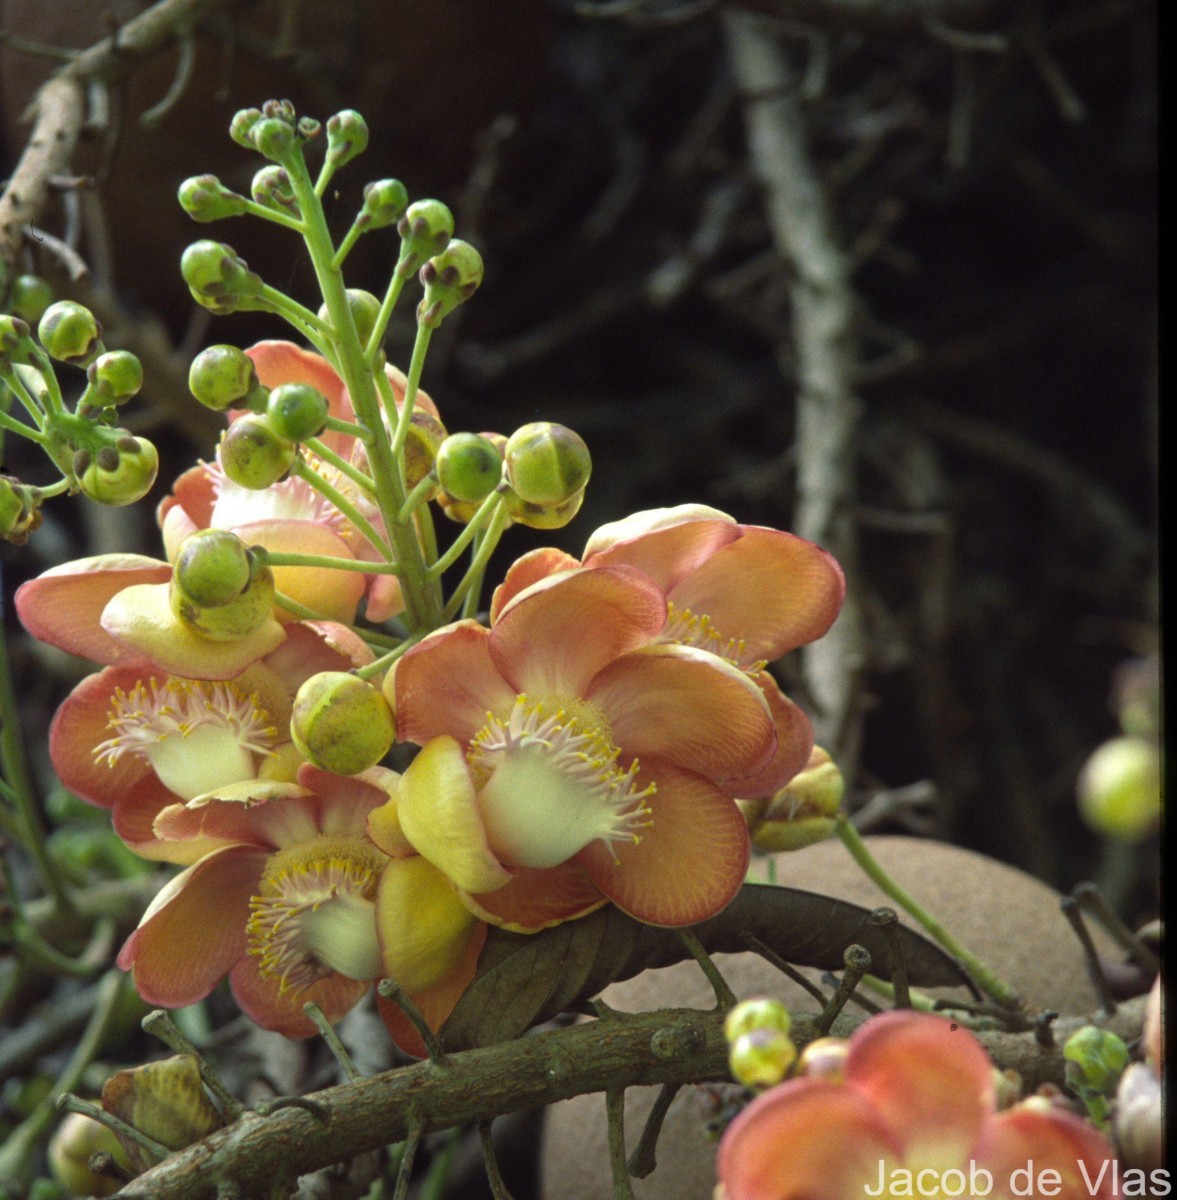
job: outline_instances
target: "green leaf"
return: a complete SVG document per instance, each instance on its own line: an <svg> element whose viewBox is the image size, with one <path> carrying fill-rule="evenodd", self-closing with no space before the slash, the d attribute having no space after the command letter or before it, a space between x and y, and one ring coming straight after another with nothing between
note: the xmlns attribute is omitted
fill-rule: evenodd
<svg viewBox="0 0 1177 1200"><path fill-rule="evenodd" d="M609 904L588 916L527 936L492 927L475 976L442 1030L443 1043L449 1051L484 1046L516 1038L528 1029L597 995L609 984L690 957L674 929L644 925ZM873 958L872 972L886 978L890 974L888 943L883 931L869 922L871 910L841 900L793 888L753 884L745 885L724 912L692 928L708 953L748 951L750 934L792 964L824 970L841 970L845 948L854 943L864 946ZM923 936L900 925L899 940L910 984L920 987L972 986L956 961Z"/></svg>

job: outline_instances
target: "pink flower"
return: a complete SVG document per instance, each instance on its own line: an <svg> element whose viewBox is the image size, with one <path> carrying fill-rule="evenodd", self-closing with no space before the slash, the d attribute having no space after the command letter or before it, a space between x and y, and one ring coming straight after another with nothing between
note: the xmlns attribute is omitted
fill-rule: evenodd
<svg viewBox="0 0 1177 1200"><path fill-rule="evenodd" d="M139 995L150 1004L176 1008L201 1000L227 974L239 1006L260 1026L297 1038L316 1031L301 1009L312 999L334 1023L355 1005L375 980L391 975L432 1014L452 1003L472 977L486 930L456 898L448 879L400 838L390 856L366 836L367 816L396 793L397 775L377 767L354 777L340 777L304 765L296 783L234 785L187 805L177 804L158 814L156 827L159 837L210 848L160 892L119 954L119 966L132 972Z"/></svg>
<svg viewBox="0 0 1177 1200"><path fill-rule="evenodd" d="M290 740L289 727L293 698L303 681L319 671L349 669L372 661L372 652L349 629L328 623L298 623L287 626L283 644L230 680L203 680L174 675L146 663L121 661L85 678L62 703L49 730L50 755L59 778L68 789L89 803L111 809L115 831L140 855L187 865L207 851L202 844L160 840L153 830L154 819L163 808L236 784L255 780L292 781L302 760Z"/></svg>
<svg viewBox="0 0 1177 1200"><path fill-rule="evenodd" d="M906 1010L885 1013L866 1022L851 1039L841 1079L806 1077L786 1081L757 1098L730 1124L720 1144L717 1165L722 1200L863 1200L867 1197L989 1195L995 1200L1006 1200L1016 1194L1054 1196L1061 1200L1116 1197L1113 1149L1093 1126L1037 1097L997 1113L994 1067L976 1037L943 1018Z"/></svg>
<svg viewBox="0 0 1177 1200"><path fill-rule="evenodd" d="M777 730L763 693L735 666L701 649L673 643L652 644L666 624L666 601L656 582L629 566L601 566L548 576L501 605L492 630L467 620L438 631L410 650L396 666L394 685L399 737L425 746L402 780L398 811L401 828L418 851L448 873L475 912L492 922L526 931L578 916L610 900L640 920L667 925L692 924L723 909L743 881L749 850L748 829L732 798L734 783L760 772L777 750Z"/></svg>
<svg viewBox="0 0 1177 1200"><path fill-rule="evenodd" d="M550 574L582 566L626 565L641 570L660 587L667 601L667 621L655 641L706 649L747 673L763 693L778 729L778 751L759 773L743 782L737 794L748 798L773 794L806 765L813 741L808 719L782 692L764 665L820 637L829 629L841 606L845 590L843 574L832 556L811 542L775 529L743 525L718 510L695 504L672 508L646 511L600 528L589 538L581 563L557 549L538 550L516 562L494 597L490 614L494 620L518 592Z"/></svg>

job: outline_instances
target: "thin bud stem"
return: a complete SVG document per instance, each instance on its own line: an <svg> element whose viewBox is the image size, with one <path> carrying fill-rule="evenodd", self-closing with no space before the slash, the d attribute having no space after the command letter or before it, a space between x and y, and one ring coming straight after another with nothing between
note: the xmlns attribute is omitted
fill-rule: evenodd
<svg viewBox="0 0 1177 1200"><path fill-rule="evenodd" d="M195 1059L203 1082L217 1100L227 1122L235 1121L244 1113L245 1107L229 1090L198 1049L183 1033L166 1010L156 1009L148 1013L140 1023L144 1030L161 1041L178 1054L190 1055Z"/></svg>
<svg viewBox="0 0 1177 1200"><path fill-rule="evenodd" d="M420 380L433 331L429 326L418 325L417 332L407 377L404 399L392 443L393 453L399 458L403 449L415 403Z"/></svg>
<svg viewBox="0 0 1177 1200"><path fill-rule="evenodd" d="M371 334L365 348L365 358L370 368L374 364L396 304L406 281L404 277L394 271L384 297Z"/></svg>
<svg viewBox="0 0 1177 1200"><path fill-rule="evenodd" d="M298 458L289 473L301 479L331 502L356 528L387 561L394 557L388 542L360 512L351 501L307 464L304 460Z"/></svg>
<svg viewBox="0 0 1177 1200"><path fill-rule="evenodd" d="M479 540L469 568L455 589L445 607L443 615L446 621L452 620L469 595L476 607L481 589L482 578L490 558L510 520L505 503L496 508L492 518L483 535Z"/></svg>
<svg viewBox="0 0 1177 1200"><path fill-rule="evenodd" d="M335 1030L317 1004L309 1000L303 1006L303 1011L313 1023L326 1044L345 1078L349 1082L353 1082L362 1077L360 1072L343 1046Z"/></svg>
<svg viewBox="0 0 1177 1200"><path fill-rule="evenodd" d="M504 504L502 493L492 492L483 502L467 524L444 554L433 563L428 570L427 575L430 579L438 579L453 565L490 519L498 506Z"/></svg>

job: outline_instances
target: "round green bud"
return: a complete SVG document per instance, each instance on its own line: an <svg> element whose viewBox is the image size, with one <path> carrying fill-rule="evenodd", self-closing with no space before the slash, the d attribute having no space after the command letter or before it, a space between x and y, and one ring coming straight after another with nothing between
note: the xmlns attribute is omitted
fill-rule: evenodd
<svg viewBox="0 0 1177 1200"><path fill-rule="evenodd" d="M52 1175L69 1194L75 1196L104 1197L111 1196L123 1186L120 1180L111 1175L100 1174L90 1169L89 1162L93 1154L107 1152L125 1169L130 1169L131 1161L111 1129L83 1113L70 1113L65 1116L49 1144L48 1159Z"/></svg>
<svg viewBox="0 0 1177 1200"><path fill-rule="evenodd" d="M278 436L290 442L302 442L321 433L325 425L329 410L329 402L322 393L310 385L298 383L288 383L279 386L271 391L267 403L266 413L271 427Z"/></svg>
<svg viewBox="0 0 1177 1200"><path fill-rule="evenodd" d="M1098 747L1089 758L1080 775L1078 791L1080 810L1085 820L1094 830L1106 836L1130 841L1145 837L1157 827L1161 813L1161 766L1158 748L1153 739L1136 736L1121 736L1109 740Z"/></svg>
<svg viewBox="0 0 1177 1200"><path fill-rule="evenodd" d="M203 303L206 298L214 299L257 295L262 285L261 278L248 269L248 265L231 246L211 240L201 240L187 247L181 257L181 273L196 300Z"/></svg>
<svg viewBox="0 0 1177 1200"><path fill-rule="evenodd" d="M24 500L18 488L22 487L13 478L5 475L0 477L0 536L6 537L15 527L24 509Z"/></svg>
<svg viewBox="0 0 1177 1200"><path fill-rule="evenodd" d="M220 446L221 465L227 475L233 482L252 490L260 490L270 486L284 478L295 461L297 450L296 446L276 433L265 415L248 413L233 422L223 436Z"/></svg>
<svg viewBox="0 0 1177 1200"><path fill-rule="evenodd" d="M76 470L80 490L92 500L110 506L125 506L138 501L149 491L157 475L159 463L158 454L153 444L145 439L124 433L114 443L104 446L92 455L85 451L79 452L83 460L81 472Z"/></svg>
<svg viewBox="0 0 1177 1200"><path fill-rule="evenodd" d="M1068 1082L1073 1086L1109 1095L1115 1088L1130 1059L1130 1053L1124 1041L1110 1030L1090 1025L1083 1027L1069 1037L1062 1048Z"/></svg>
<svg viewBox="0 0 1177 1200"><path fill-rule="evenodd" d="M406 277L418 271L425 260L440 253L450 241L454 228L454 218L449 208L440 201L431 199L417 201L410 205L397 225L402 241L401 253L396 268L397 274Z"/></svg>
<svg viewBox="0 0 1177 1200"><path fill-rule="evenodd" d="M403 183L395 179L383 179L366 184L363 193L363 204L356 223L365 229L375 229L397 224L404 216L409 204L407 191Z"/></svg>
<svg viewBox="0 0 1177 1200"><path fill-rule="evenodd" d="M41 495L38 489L24 485L11 476L0 475L0 537L15 545L25 545L32 533L39 527L42 518L40 509Z"/></svg>
<svg viewBox="0 0 1177 1200"><path fill-rule="evenodd" d="M0 314L0 359L23 363L29 362L29 352L32 347L29 324L21 318L8 314Z"/></svg>
<svg viewBox="0 0 1177 1200"><path fill-rule="evenodd" d="M237 598L249 585L254 574L254 554L237 535L230 531L210 528L196 531L187 537L181 544L173 564L173 583L184 599L199 607L222 606Z"/></svg>
<svg viewBox="0 0 1177 1200"><path fill-rule="evenodd" d="M190 366L189 385L192 395L202 404L216 412L236 406L245 406L260 388L254 365L248 356L236 346L222 344L209 347L199 353Z"/></svg>
<svg viewBox="0 0 1177 1200"><path fill-rule="evenodd" d="M786 1006L779 1001L771 998L754 998L736 1004L726 1016L724 1024L724 1036L729 1043L748 1033L758 1030L773 1030L787 1034L791 1031L791 1016Z"/></svg>
<svg viewBox="0 0 1177 1200"><path fill-rule="evenodd" d="M585 489L591 473L591 459L587 446L578 434L565 426L548 422L535 422L520 427L508 440L504 454L505 476L511 487L524 502L547 506L559 504Z"/></svg>
<svg viewBox="0 0 1177 1200"><path fill-rule="evenodd" d="M245 198L225 187L215 175L207 174L188 178L180 186L178 193L179 204L194 221L205 223L242 214L246 208Z"/></svg>
<svg viewBox="0 0 1177 1200"><path fill-rule="evenodd" d="M253 149L252 131L254 126L262 119L263 113L257 108L248 108L237 111L230 122L229 133L232 140L238 144L248 149Z"/></svg>
<svg viewBox="0 0 1177 1200"><path fill-rule="evenodd" d="M308 140L317 136L321 130L321 122L308 116L303 116L298 119L296 128L299 136L304 140Z"/></svg>
<svg viewBox="0 0 1177 1200"><path fill-rule="evenodd" d="M138 357L129 351L118 350L105 352L92 362L87 369L88 380L100 399L109 404L121 404L136 395L143 385L143 367Z"/></svg>
<svg viewBox="0 0 1177 1200"><path fill-rule="evenodd" d="M748 1087L769 1087L780 1082L797 1058L797 1049L787 1033L772 1029L758 1029L737 1037L729 1049L729 1067L734 1078Z"/></svg>
<svg viewBox="0 0 1177 1200"><path fill-rule="evenodd" d="M38 325L38 338L50 356L59 361L85 366L102 352L101 326L90 310L75 302L66 300L54 303L45 310Z"/></svg>
<svg viewBox="0 0 1177 1200"><path fill-rule="evenodd" d="M381 690L352 674L344 672L321 672L304 681L295 698L291 720L291 735L296 748L314 765L340 775L354 775L378 763L390 749L395 739L395 725L391 709Z"/></svg>
<svg viewBox="0 0 1177 1200"><path fill-rule="evenodd" d="M424 409L414 409L411 415L404 446L404 473L406 487L411 490L433 470L438 451L447 436L447 431L438 418Z"/></svg>
<svg viewBox="0 0 1177 1200"><path fill-rule="evenodd" d="M172 610L179 621L192 631L213 641L233 641L250 635L271 617L275 591L273 572L263 558L229 531L208 529L191 534L181 545L174 564L168 596Z"/></svg>
<svg viewBox="0 0 1177 1200"><path fill-rule="evenodd" d="M375 327L376 321L381 309L381 301L373 294L362 289L350 288L346 291L347 301L361 346L366 345ZM330 323L330 315L327 307L324 303L317 313L321 320Z"/></svg>
<svg viewBox="0 0 1177 1200"><path fill-rule="evenodd" d="M555 530L565 526L576 516L583 502L585 491L581 491L561 503L550 505L537 504L525 501L512 489L508 487L503 490L508 514L514 523L538 530Z"/></svg>
<svg viewBox="0 0 1177 1200"><path fill-rule="evenodd" d="M250 131L250 138L254 148L265 157L279 163L288 161L297 148L297 139L295 130L291 123L280 117L268 117L264 117L253 125Z"/></svg>
<svg viewBox="0 0 1177 1200"><path fill-rule="evenodd" d="M419 278L425 289L425 294L418 307L417 314L418 324L435 329L453 309L471 297L482 282L484 271L482 258L478 251L468 243L454 238L441 253L428 260L421 268Z"/></svg>
<svg viewBox="0 0 1177 1200"><path fill-rule="evenodd" d="M22 319L30 324L36 324L54 299L54 293L50 284L40 276L33 274L22 274L13 281L10 294L10 304L13 315Z"/></svg>
<svg viewBox="0 0 1177 1200"><path fill-rule="evenodd" d="M301 215L301 209L296 200L288 171L283 167L272 164L260 169L254 176L251 183L251 194L254 201L265 207L296 218Z"/></svg>
<svg viewBox="0 0 1177 1200"><path fill-rule="evenodd" d="M464 432L448 436L438 448L435 467L440 485L447 495L458 501L472 503L480 502L498 486L502 477L502 459L495 445L488 439L478 434Z"/></svg>
<svg viewBox="0 0 1177 1200"><path fill-rule="evenodd" d="M369 129L364 119L358 112L349 109L341 111L328 119L326 125L328 147L326 155L327 161L337 168L342 166L365 150L369 140Z"/></svg>

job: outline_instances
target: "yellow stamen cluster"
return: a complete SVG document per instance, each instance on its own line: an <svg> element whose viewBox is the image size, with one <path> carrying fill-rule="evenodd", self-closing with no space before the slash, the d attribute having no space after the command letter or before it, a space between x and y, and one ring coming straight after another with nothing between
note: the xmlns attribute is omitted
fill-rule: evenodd
<svg viewBox="0 0 1177 1200"><path fill-rule="evenodd" d="M707 614L694 614L689 608L678 609L673 602L667 601L667 622L658 640L662 642L677 643L706 651L724 659L749 675L754 676L766 668L766 660L746 662L746 642L742 639L727 637L717 630Z"/></svg>

